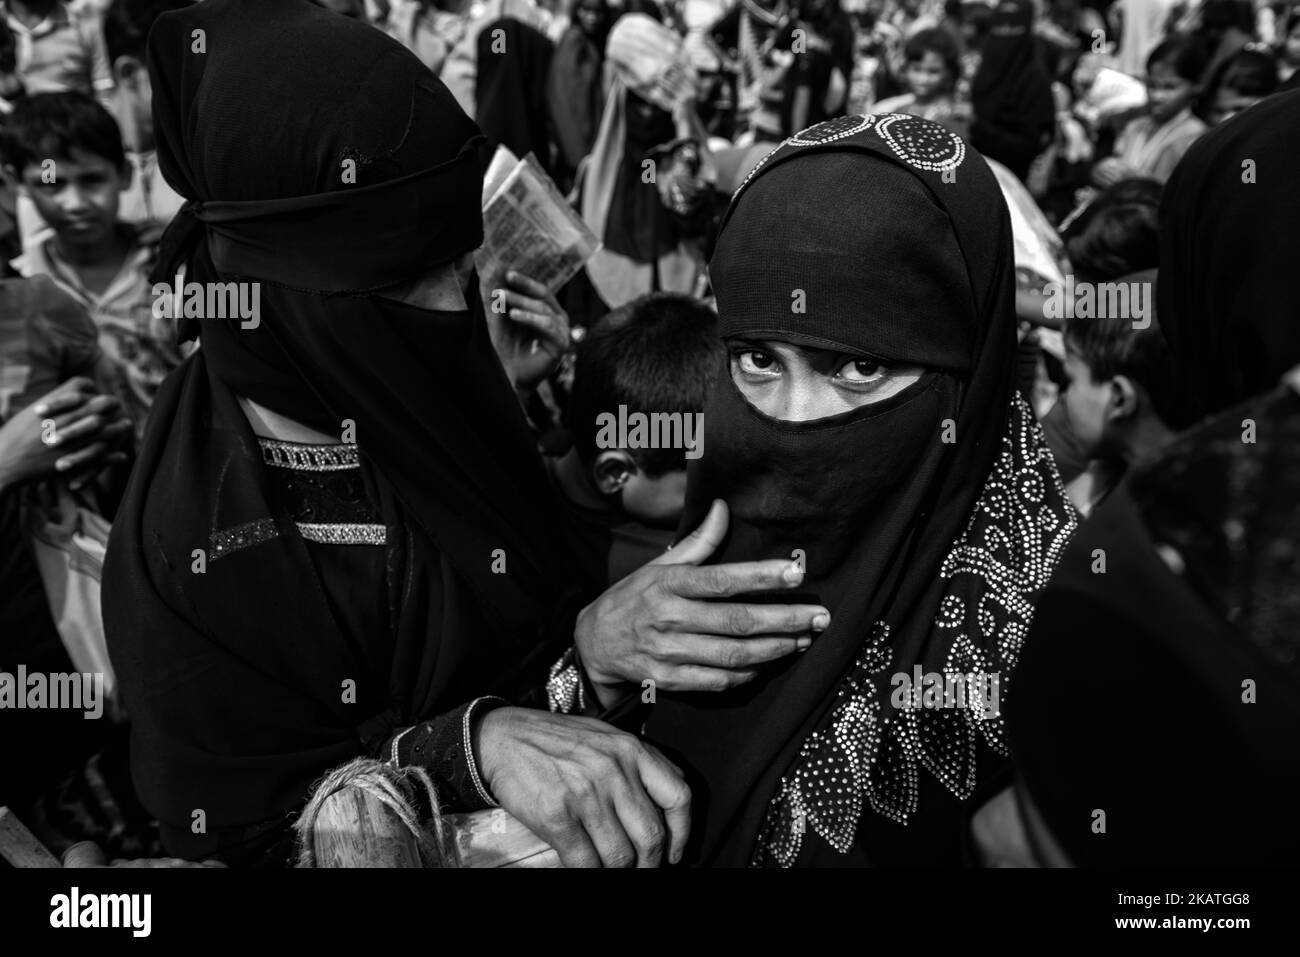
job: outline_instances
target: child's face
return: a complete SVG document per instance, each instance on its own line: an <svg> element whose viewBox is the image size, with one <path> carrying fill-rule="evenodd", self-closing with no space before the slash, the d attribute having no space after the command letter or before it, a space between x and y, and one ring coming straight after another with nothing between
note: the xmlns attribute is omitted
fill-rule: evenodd
<svg viewBox="0 0 1300 957"><path fill-rule="evenodd" d="M1218 125L1232 118L1240 112L1252 106L1261 101L1262 97L1244 95L1233 90L1221 87L1216 93L1213 101L1209 109L1207 118L1211 125Z"/></svg>
<svg viewBox="0 0 1300 957"><path fill-rule="evenodd" d="M1288 63L1300 65L1300 21L1296 24L1287 35L1284 46L1284 58Z"/></svg>
<svg viewBox="0 0 1300 957"><path fill-rule="evenodd" d="M1068 383L1060 398L1064 405L1066 416L1073 432L1089 458L1097 458L1110 451L1109 431L1113 391L1109 380L1095 381L1088 365L1067 341L1064 371Z"/></svg>
<svg viewBox="0 0 1300 957"><path fill-rule="evenodd" d="M951 79L950 74L941 57L935 51L926 51L921 58L910 61L907 66L906 77L910 91L920 100L927 100L942 93Z"/></svg>
<svg viewBox="0 0 1300 957"><path fill-rule="evenodd" d="M71 157L53 158L52 174L40 165L28 165L22 173L23 184L41 216L55 231L61 241L83 246L90 246L102 242L111 234L116 222L121 191L129 185L130 168L117 169L108 159L74 148Z"/></svg>
<svg viewBox="0 0 1300 957"><path fill-rule="evenodd" d="M586 35L592 37L599 36L606 26L608 14L605 0L579 0L574 9L574 18L579 26Z"/></svg>
<svg viewBox="0 0 1300 957"><path fill-rule="evenodd" d="M649 478L640 468L631 474L622 488L621 503L624 512L635 521L654 527L676 527L684 508L686 493L686 471L685 468L668 472L656 478Z"/></svg>
<svg viewBox="0 0 1300 957"><path fill-rule="evenodd" d="M1152 65L1146 80L1146 86L1151 115L1158 123L1166 121L1178 113L1190 100L1195 89L1192 82L1176 74L1172 64L1168 62L1159 62Z"/></svg>
<svg viewBox="0 0 1300 957"><path fill-rule="evenodd" d="M779 341L752 341L735 339L728 342L731 375L738 389L750 404L765 415L788 421L809 421L838 414L891 397L918 380L926 371L918 366L886 365L873 358L796 345Z"/></svg>

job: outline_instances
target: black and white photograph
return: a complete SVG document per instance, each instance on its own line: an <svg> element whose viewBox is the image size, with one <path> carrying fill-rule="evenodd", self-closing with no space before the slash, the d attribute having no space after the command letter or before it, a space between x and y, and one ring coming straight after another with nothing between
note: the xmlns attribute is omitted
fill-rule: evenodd
<svg viewBox="0 0 1300 957"><path fill-rule="evenodd" d="M532 899L574 945L593 932L582 913L651 888L575 878L400 876L400 870L660 868L652 907L684 934L689 908L761 925L768 893L876 921L952 935L998 911L1000 937L1209 938L1234 951L1255 931L1285 932L1300 849L1300 151L1300 4L1293 0L0 0L0 920L13 940L201 945L214 907L271 946L427 916L493 934L505 921L469 898ZM843 870L861 877L697 876L696 870ZM325 893L340 905L306 921L303 902Z"/></svg>

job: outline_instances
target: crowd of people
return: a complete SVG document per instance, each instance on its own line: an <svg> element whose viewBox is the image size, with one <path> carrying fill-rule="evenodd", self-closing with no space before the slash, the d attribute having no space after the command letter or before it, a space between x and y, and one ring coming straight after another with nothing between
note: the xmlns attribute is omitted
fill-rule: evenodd
<svg viewBox="0 0 1300 957"><path fill-rule="evenodd" d="M93 840L110 859L284 867L296 858L294 824L323 775L359 756L428 772L443 813L504 810L550 844L567 866L1013 866L1291 863L1300 835L1285 805L1299 780L1300 612L1300 339L1289 269L1300 196L1290 181L1300 132L1300 8L1255 0L521 0L6 0L0 12L0 667L0 798L54 851ZM600 246L566 282L512 269L499 289L480 286L484 169L497 147L534 160ZM108 673L105 720L18 700L23 674ZM252 291L251 310L216 316L180 304L190 284ZM643 433L609 426L632 413L679 427Z"/></svg>

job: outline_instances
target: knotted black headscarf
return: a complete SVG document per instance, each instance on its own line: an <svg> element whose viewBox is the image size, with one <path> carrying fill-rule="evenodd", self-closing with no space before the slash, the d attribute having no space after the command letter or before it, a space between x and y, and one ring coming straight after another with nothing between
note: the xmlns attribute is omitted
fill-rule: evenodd
<svg viewBox="0 0 1300 957"><path fill-rule="evenodd" d="M647 735L679 756L696 776L696 861L713 864L953 863L960 847L960 808L993 756L1005 750L1000 717L977 718L971 709L903 711L890 707L893 673L997 671L1003 699L1033 604L1075 522L1040 432L1014 386L1015 333L1013 258L1008 214L994 175L960 138L917 116L887 115L830 120L790 139L761 164L732 201L710 266L724 338L780 340L926 368L921 380L881 402L812 422L779 422L755 410L725 373L705 409L706 450L690 472L683 528L694 528L714 498L726 499L732 516L728 537L712 561L791 558L802 549L807 571L801 597L827 606L833 621L807 652L776 664L740 691L712 695L660 695L647 724Z"/></svg>
<svg viewBox="0 0 1300 957"><path fill-rule="evenodd" d="M110 649L133 725L134 774L145 803L164 823L188 828L196 808L204 810L208 828L251 825L299 807L313 779L405 726L502 686L548 651L539 647L564 586L553 546L547 486L524 417L493 351L480 310L430 311L383 298L376 291L421 276L481 242L479 133L445 88L411 53L380 31L298 0L212 0L159 18L148 43L160 164L169 182L191 202L164 242L164 278L184 262L187 282L259 282L261 312L257 328L242 328L240 318L189 320L202 348L164 384L109 546L103 608ZM388 529L387 585L370 594L326 594L295 525L271 506L259 450L236 396L357 443L367 485ZM391 631L380 634L349 634L340 603L373 602L388 606ZM197 573L196 550L206 550L206 569Z"/></svg>

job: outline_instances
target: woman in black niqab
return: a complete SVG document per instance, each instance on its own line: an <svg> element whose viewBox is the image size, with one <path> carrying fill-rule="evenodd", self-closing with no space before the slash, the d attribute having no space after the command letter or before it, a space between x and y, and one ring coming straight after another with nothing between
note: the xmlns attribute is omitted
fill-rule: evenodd
<svg viewBox="0 0 1300 957"><path fill-rule="evenodd" d="M159 18L148 41L160 164L169 182L190 201L163 239L163 279L185 265L185 281L260 283L259 322L188 317L181 334L203 345L163 386L110 542L103 589L106 632L132 725L134 774L144 803L161 821L172 853L191 858L220 852L220 833L241 833L284 819L302 806L316 777L358 755L376 753L394 732L487 694L505 691L553 656L544 639L564 592L542 472L523 416L472 297L469 310L434 312L383 294L480 245L481 135L448 92L413 55L379 31L297 0L212 0ZM297 524L277 503L239 396L320 432L354 436L367 498L383 525L385 546L360 563L373 577L343 572L341 589ZM201 808L207 832L190 827Z"/></svg>
<svg viewBox="0 0 1300 957"><path fill-rule="evenodd" d="M1041 61L1033 32L1033 6L1026 0L1002 0L992 14L986 35L981 44L981 60L972 84L971 96L974 119L971 131L971 143L985 155L1003 164L1022 180L1026 178L1033 161L1051 141L1055 120L1055 107L1049 74Z"/></svg>
<svg viewBox="0 0 1300 957"><path fill-rule="evenodd" d="M829 608L832 622L806 652L776 664L743 689L715 694L663 694L651 710L645 733L695 774L694 862L709 865L941 865L961 862L961 809L1006 754L1000 717L973 708L895 708L891 701L899 673L997 674L1003 703L1038 591L1076 524L1039 427L1015 387L1014 273L1009 216L993 173L958 137L921 117L887 115L834 119L794 136L765 159L732 199L710 267L723 336L734 344L774 340L926 370L917 381L888 398L825 418L796 422L771 418L749 403L727 370L716 384L704 413L705 453L691 468L682 529L694 528L715 497L726 500L732 518L727 538L710 562L805 557L804 600Z"/></svg>

